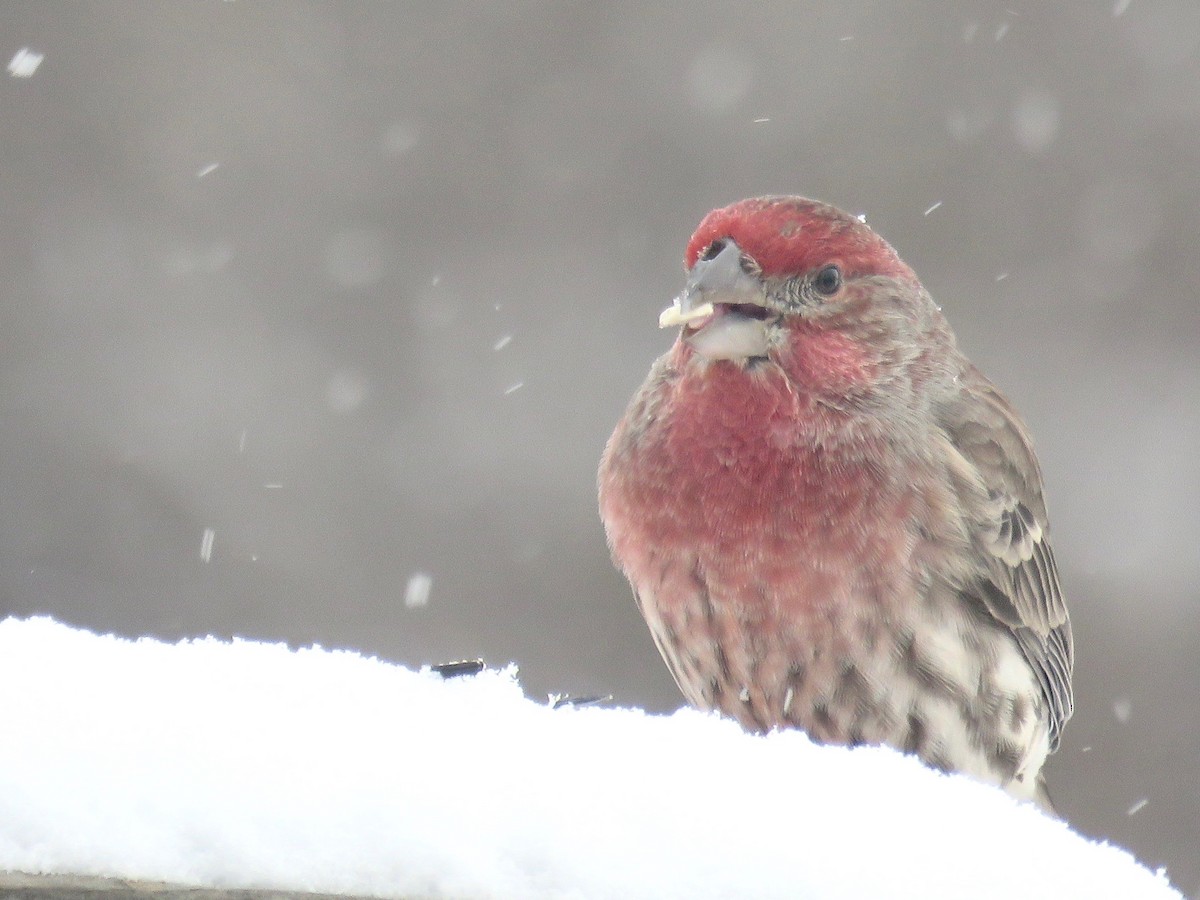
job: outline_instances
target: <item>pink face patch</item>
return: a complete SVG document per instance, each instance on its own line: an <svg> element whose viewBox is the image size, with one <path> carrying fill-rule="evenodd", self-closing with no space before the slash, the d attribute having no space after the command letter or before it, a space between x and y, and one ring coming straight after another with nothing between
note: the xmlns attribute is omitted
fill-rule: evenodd
<svg viewBox="0 0 1200 900"><path fill-rule="evenodd" d="M863 222L829 205L804 198L783 196L747 199L709 213L700 224L689 242L685 256L685 266L690 270L702 253L716 240L730 239L758 264L764 275L772 278L798 275L831 263L839 266L846 277L875 274L916 281L916 276L889 245Z"/></svg>

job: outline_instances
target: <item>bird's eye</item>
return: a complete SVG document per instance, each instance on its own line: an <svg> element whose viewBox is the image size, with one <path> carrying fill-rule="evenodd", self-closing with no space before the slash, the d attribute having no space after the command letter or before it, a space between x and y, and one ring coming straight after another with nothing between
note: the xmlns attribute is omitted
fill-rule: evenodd
<svg viewBox="0 0 1200 900"><path fill-rule="evenodd" d="M700 258L702 261L709 261L715 258L726 246L726 242L722 238L714 241L705 249Z"/></svg>
<svg viewBox="0 0 1200 900"><path fill-rule="evenodd" d="M835 265L827 265L818 272L813 280L813 286L818 293L829 296L837 292L842 283L842 275L839 268Z"/></svg>

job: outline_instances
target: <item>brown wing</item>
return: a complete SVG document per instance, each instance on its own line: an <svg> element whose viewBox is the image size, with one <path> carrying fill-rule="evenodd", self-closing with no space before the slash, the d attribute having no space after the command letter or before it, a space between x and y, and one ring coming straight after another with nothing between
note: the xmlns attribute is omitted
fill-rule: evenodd
<svg viewBox="0 0 1200 900"><path fill-rule="evenodd" d="M955 474L969 509L979 511L973 522L973 539L986 562L986 574L970 590L996 619L1009 627L1038 678L1049 707L1051 750L1057 748L1062 727L1074 711L1071 684L1074 653L1070 622L1049 537L1041 473L1026 430L1012 406L985 376L969 364L960 377L961 390L942 410L942 422L951 443L966 464Z"/></svg>

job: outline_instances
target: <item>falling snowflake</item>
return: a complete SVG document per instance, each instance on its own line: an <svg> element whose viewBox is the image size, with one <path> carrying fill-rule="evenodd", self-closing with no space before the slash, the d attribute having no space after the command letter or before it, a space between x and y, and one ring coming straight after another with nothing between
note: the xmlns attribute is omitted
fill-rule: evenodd
<svg viewBox="0 0 1200 900"><path fill-rule="evenodd" d="M433 580L431 575L423 572L416 572L410 576L406 587L404 601L406 608L411 609L425 607L428 603Z"/></svg>
<svg viewBox="0 0 1200 900"><path fill-rule="evenodd" d="M21 47L9 62L7 69L11 76L17 78L29 78L33 76L43 61L45 55L34 51L27 47Z"/></svg>
<svg viewBox="0 0 1200 900"><path fill-rule="evenodd" d="M211 528L206 528L203 533L200 554L202 560L207 564L211 561L215 536L215 530Z"/></svg>

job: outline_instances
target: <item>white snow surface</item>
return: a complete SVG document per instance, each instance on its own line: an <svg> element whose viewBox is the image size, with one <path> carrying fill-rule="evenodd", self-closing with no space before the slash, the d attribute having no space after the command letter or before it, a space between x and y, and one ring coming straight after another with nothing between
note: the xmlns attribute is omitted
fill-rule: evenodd
<svg viewBox="0 0 1200 900"><path fill-rule="evenodd" d="M750 737L731 722L689 710L661 717L630 709L554 708L524 697L513 668L449 680L349 652L242 641L196 640L175 644L101 636L40 618L0 621L0 714L7 736L0 744L0 868L27 872L110 876L220 887L253 887L428 898L1057 898L1179 898L1162 873L1150 873L1123 850L1092 841L993 788L933 772L894 751L818 747L797 731Z"/></svg>

